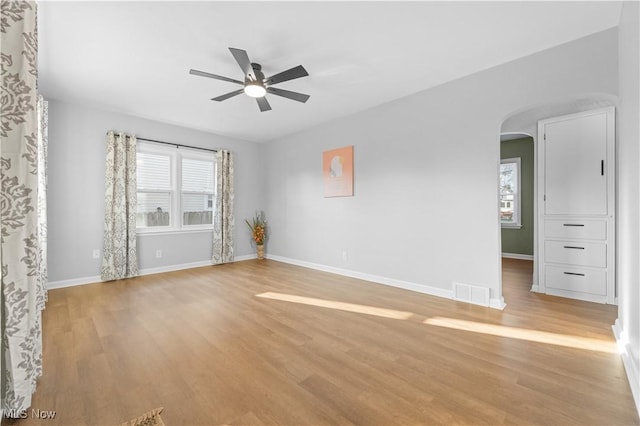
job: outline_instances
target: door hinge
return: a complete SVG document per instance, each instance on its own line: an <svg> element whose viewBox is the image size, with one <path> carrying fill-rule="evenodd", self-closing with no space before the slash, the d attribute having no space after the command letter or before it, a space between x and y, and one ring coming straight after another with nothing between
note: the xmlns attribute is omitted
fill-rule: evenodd
<svg viewBox="0 0 640 426"><path fill-rule="evenodd" d="M546 194L544 194L543 197L543 201L546 201Z"/></svg>

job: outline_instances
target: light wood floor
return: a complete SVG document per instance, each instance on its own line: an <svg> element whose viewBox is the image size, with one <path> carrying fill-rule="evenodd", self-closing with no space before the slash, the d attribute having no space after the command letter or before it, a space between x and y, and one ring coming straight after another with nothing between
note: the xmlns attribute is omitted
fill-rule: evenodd
<svg viewBox="0 0 640 426"><path fill-rule="evenodd" d="M503 312L270 261L249 261L51 291L44 315L44 371L31 408L58 411L55 420L37 421L31 418L6 424L45 425L116 424L163 405L166 425L263 424L349 424L380 425L405 424L571 424L626 425L639 423L621 360L616 353L611 328L617 314L614 307L530 293L531 261L503 260L504 293L508 306ZM270 292L274 298L301 296L307 298L287 301L255 296Z"/></svg>

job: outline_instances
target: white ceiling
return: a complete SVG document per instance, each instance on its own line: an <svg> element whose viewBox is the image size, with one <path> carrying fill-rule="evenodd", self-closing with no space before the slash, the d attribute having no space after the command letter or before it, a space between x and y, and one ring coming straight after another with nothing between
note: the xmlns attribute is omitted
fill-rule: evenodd
<svg viewBox="0 0 640 426"><path fill-rule="evenodd" d="M44 1L39 4L39 85L45 96L253 141L264 142L387 102L514 59L615 26L619 21L620 2L311 2L112 2L74 2ZM274 96L267 96L274 110L261 113L254 100L243 95L218 103L209 99L239 88L231 83L189 75L189 69L193 68L241 80L242 73L227 48L236 47L247 51L251 60L262 64L266 76L302 64L311 76L282 83L278 87L312 95L306 104Z"/></svg>

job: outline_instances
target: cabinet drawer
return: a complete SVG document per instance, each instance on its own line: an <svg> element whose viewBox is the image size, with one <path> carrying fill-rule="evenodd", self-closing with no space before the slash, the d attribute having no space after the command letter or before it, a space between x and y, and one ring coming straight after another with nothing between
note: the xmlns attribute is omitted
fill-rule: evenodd
<svg viewBox="0 0 640 426"><path fill-rule="evenodd" d="M606 267L606 244L602 243L591 243L575 241L545 241L545 262L595 267Z"/></svg>
<svg viewBox="0 0 640 426"><path fill-rule="evenodd" d="M584 239L605 240L607 236L606 234L607 226L606 220L576 220L570 219L562 220L552 219L554 220L547 219L545 222L545 237L568 239Z"/></svg>
<svg viewBox="0 0 640 426"><path fill-rule="evenodd" d="M586 293L605 296L607 287L607 278L605 270L590 270L570 267L566 268L555 266L547 265L545 269L545 284L547 288Z"/></svg>

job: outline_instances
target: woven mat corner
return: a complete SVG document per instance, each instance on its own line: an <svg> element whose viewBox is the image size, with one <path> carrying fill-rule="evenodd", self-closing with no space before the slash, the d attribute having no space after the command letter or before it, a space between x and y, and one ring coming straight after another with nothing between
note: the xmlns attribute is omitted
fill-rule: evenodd
<svg viewBox="0 0 640 426"><path fill-rule="evenodd" d="M160 407L145 413L138 417L121 424L120 426L166 426L162 419L160 415L163 410L163 407Z"/></svg>

